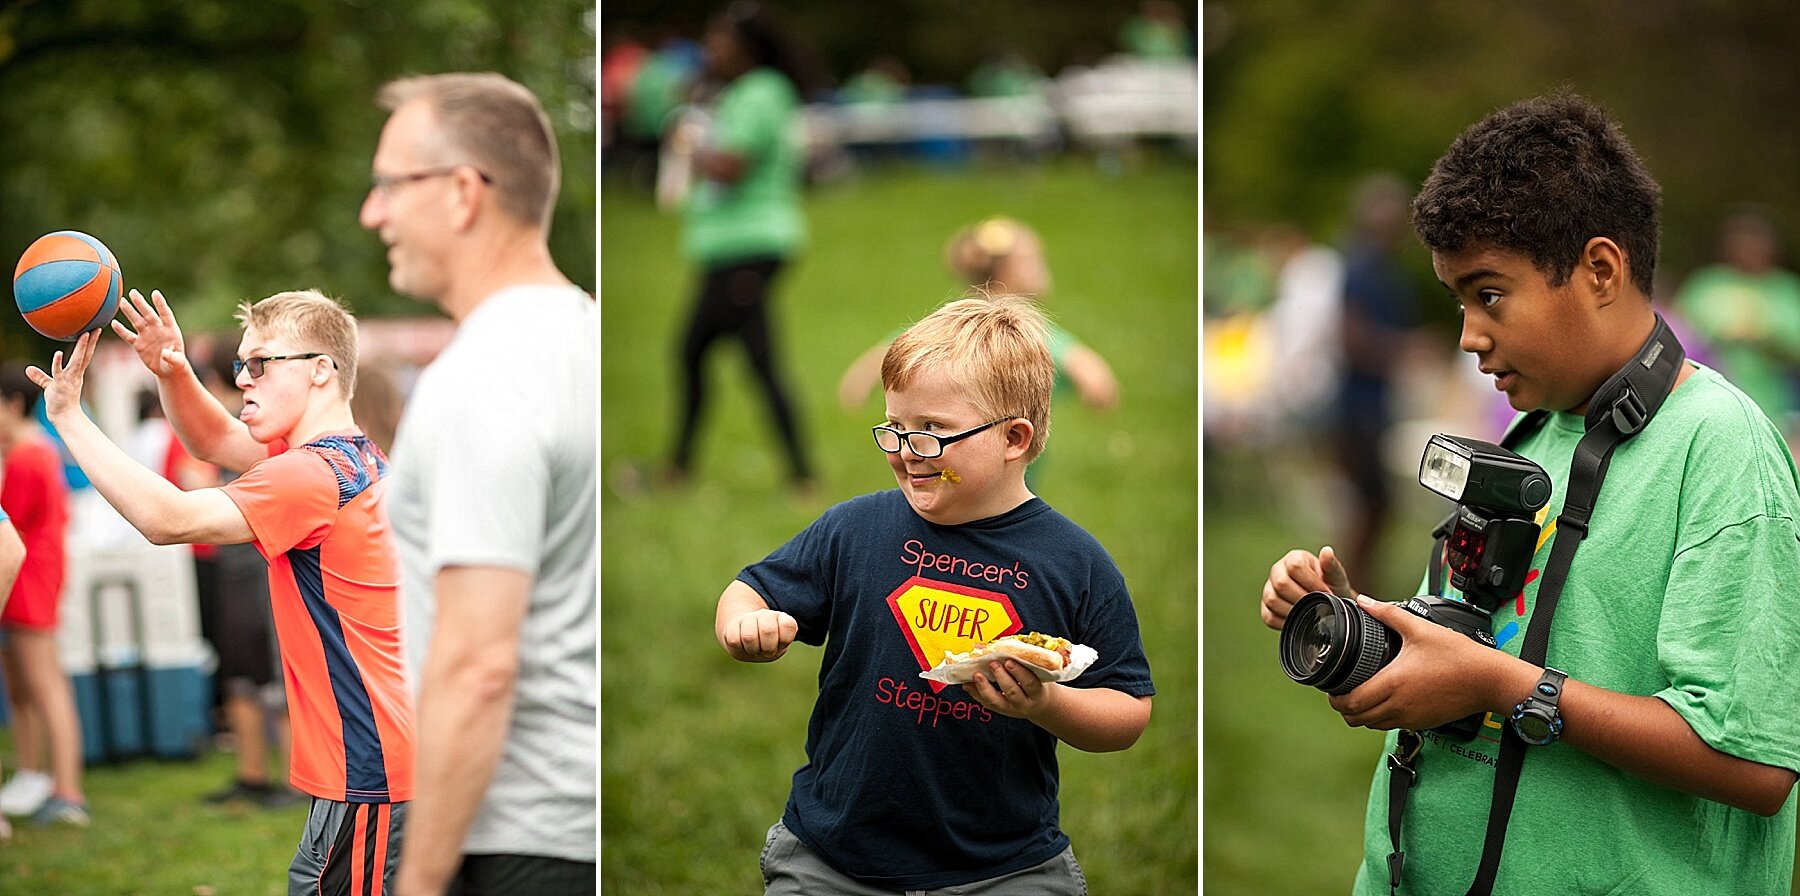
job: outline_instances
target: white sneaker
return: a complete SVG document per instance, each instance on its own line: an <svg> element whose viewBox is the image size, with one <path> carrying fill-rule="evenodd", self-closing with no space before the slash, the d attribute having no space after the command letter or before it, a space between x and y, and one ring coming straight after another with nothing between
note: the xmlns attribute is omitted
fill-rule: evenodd
<svg viewBox="0 0 1800 896"><path fill-rule="evenodd" d="M50 796L53 787L51 777L46 773L22 769L14 774L4 787L0 787L0 813L13 816L27 816L36 812Z"/></svg>

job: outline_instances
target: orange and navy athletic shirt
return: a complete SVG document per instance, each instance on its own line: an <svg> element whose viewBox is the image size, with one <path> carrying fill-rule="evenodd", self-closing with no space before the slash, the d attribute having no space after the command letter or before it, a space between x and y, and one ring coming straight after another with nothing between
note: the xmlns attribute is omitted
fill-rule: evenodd
<svg viewBox="0 0 1800 896"><path fill-rule="evenodd" d="M330 433L261 461L223 488L240 509L254 534L254 545L270 563L269 586L289 708L292 739L290 781L297 790L320 798L356 804L410 801L413 789L414 715L399 639L398 556L384 506L386 458L359 430Z"/></svg>

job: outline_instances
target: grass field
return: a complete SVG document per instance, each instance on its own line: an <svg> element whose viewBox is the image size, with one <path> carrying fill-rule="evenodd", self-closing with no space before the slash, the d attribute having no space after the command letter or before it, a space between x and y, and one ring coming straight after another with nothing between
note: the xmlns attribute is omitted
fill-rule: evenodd
<svg viewBox="0 0 1800 896"><path fill-rule="evenodd" d="M1277 634L1261 625L1255 601L1271 564L1292 547L1317 548L1329 539L1294 523L1279 501L1250 500L1246 490L1260 483L1251 458L1208 458L1203 552L1205 608L1203 689L1206 717L1204 742L1204 883L1207 896L1253 896L1348 893L1361 857L1362 820L1372 771L1383 746L1380 733L1347 728L1319 692L1286 679L1276 657ZM1410 544L1397 524L1385 542L1387 566L1400 568ZM1220 482L1238 482L1237 488L1218 488Z"/></svg>
<svg viewBox="0 0 1800 896"><path fill-rule="evenodd" d="M1038 492L1107 545L1131 584L1159 691L1148 733L1128 752L1096 756L1062 748L1062 819L1097 893L1122 896L1192 892L1197 878L1197 391L1197 210L1194 166L1176 162L1106 179L1078 159L1036 168L888 172L814 191L808 200L814 247L777 288L779 347L805 415L825 494L803 501L786 494L772 434L736 347L719 350L714 360L715 397L692 484L627 500L607 491L602 509L602 890L621 895L758 892L757 854L766 828L778 818L801 753L821 652L803 646L769 667L734 663L712 641L716 597L738 569L783 543L833 501L892 486L892 478L866 431L882 414L878 396L854 410L836 407L835 379L857 353L961 291L939 263L941 244L956 228L990 214L1012 214L1040 229L1057 282L1047 310L1112 363L1122 384L1122 406L1108 416L1059 404ZM692 289L691 271L676 255L677 221L657 214L644 197L609 187L602 196L603 472L665 455L671 438L677 333Z"/></svg>
<svg viewBox="0 0 1800 896"><path fill-rule="evenodd" d="M277 810L205 805L201 797L229 782L234 763L229 753L211 752L193 761L144 760L91 767L83 779L93 819L90 828L35 828L23 819L14 819L15 834L11 843L0 845L0 894L15 896L279 896L286 893L286 873L307 816L304 804ZM8 772L12 771L10 734L0 735L0 754L8 757Z"/></svg>

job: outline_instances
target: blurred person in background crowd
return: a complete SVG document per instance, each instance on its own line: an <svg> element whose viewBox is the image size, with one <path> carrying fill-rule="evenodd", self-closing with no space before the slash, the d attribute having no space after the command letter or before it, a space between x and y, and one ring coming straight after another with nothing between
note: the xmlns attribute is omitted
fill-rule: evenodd
<svg viewBox="0 0 1800 896"><path fill-rule="evenodd" d="M1121 27L1119 38L1121 48L1130 55L1139 59L1155 61L1179 60L1193 56L1193 44L1179 6L1167 0L1145 0L1139 8Z"/></svg>
<svg viewBox="0 0 1800 896"><path fill-rule="evenodd" d="M72 684L62 665L56 638L59 606L65 579L66 532L69 520L69 492L60 455L33 415L42 392L26 377L24 364L9 362L0 367L0 458L4 458L4 479L0 483L0 506L16 527L26 554L0 618L0 672L4 673L19 769L0 792L0 810L9 815L30 815L34 824L88 825L90 819L82 785L82 741Z"/></svg>
<svg viewBox="0 0 1800 896"><path fill-rule="evenodd" d="M1042 303L1053 284L1040 236L1032 229L1013 219L996 216L958 230L944 247L944 262L961 281L973 288L997 294L1023 295ZM1102 356L1059 325L1049 323L1050 347L1056 366L1055 395L1060 397L1072 390L1087 406L1107 411L1117 405L1119 386L1111 367ZM858 407L880 382L880 364L892 337L870 348L852 362L839 379L839 402L846 408Z"/></svg>
<svg viewBox="0 0 1800 896"><path fill-rule="evenodd" d="M1040 237L1034 230L1011 218L991 217L961 229L945 244L944 263L972 290L1029 297L1041 303L1053 284ZM1107 360L1068 331L1046 318L1050 350L1055 367L1053 400L1067 396L1072 391L1085 404L1099 411L1110 411L1118 401L1120 387ZM858 407L879 383L882 358L899 330L866 351L849 365L839 380L839 403L846 408ZM1042 455L1027 468L1028 483L1038 486L1044 462Z"/></svg>
<svg viewBox="0 0 1800 896"><path fill-rule="evenodd" d="M643 53L641 46L634 51L629 43L619 47L625 59L607 70L613 74L618 106L612 151L604 155L610 167L623 168L632 184L648 187L656 183L658 150L666 132L673 123L673 117L701 69L701 52L696 44L669 26L661 26L653 49Z"/></svg>
<svg viewBox="0 0 1800 896"><path fill-rule="evenodd" d="M398 424L403 414L405 398L393 365L383 361L365 362L359 371L358 389L351 399L352 412L368 436L384 452L392 452Z"/></svg>
<svg viewBox="0 0 1800 896"><path fill-rule="evenodd" d="M1377 552L1382 531L1390 516L1392 498L1383 460L1385 441L1395 422L1395 377L1408 341L1415 301L1414 290L1399 262L1399 247L1407 236L1409 190L1395 175L1379 174L1365 179L1355 190L1351 211L1350 232L1344 251L1343 289L1339 305L1343 365L1338 387L1332 438L1338 471L1350 485L1355 500L1341 556L1348 567L1361 570L1368 581L1381 581Z"/></svg>
<svg viewBox="0 0 1800 896"><path fill-rule="evenodd" d="M1342 333L1343 256L1335 248L1313 240L1301 226L1283 223L1269 226L1258 240L1275 276L1273 302L1261 317L1267 351L1261 359L1265 371L1254 405L1267 413L1268 441L1253 438L1253 444L1274 449L1261 452L1268 488L1286 513L1322 529L1337 525L1330 501L1319 501L1319 495L1332 493L1334 441L1332 435L1344 361Z"/></svg>
<svg viewBox="0 0 1800 896"><path fill-rule="evenodd" d="M0 596L0 609L4 608L23 563L25 550L18 532L4 510L0 508ZM12 836L11 825L4 813L0 813L0 843L6 843Z"/></svg>
<svg viewBox="0 0 1800 896"><path fill-rule="evenodd" d="M807 242L807 225L800 201L804 153L793 135L804 88L811 80L797 45L763 6L742 0L712 19L705 32L708 75L722 84L704 125L690 119L671 134L674 152L690 157L694 182L685 199L682 251L700 267L700 283L679 348L682 401L667 479L680 483L692 473L701 421L708 398L706 363L715 343L729 336L742 344L767 401L771 419L785 452L789 482L803 492L811 490L815 476L801 429L800 412L782 377L770 308L773 283Z"/></svg>
<svg viewBox="0 0 1800 896"><path fill-rule="evenodd" d="M1792 445L1796 431L1794 391L1788 376L1800 355L1800 276L1780 265L1781 243L1775 222L1766 210L1753 206L1740 206L1721 224L1718 247L1719 261L1694 271L1675 296L1673 306L1715 353L1720 370L1732 379L1783 431Z"/></svg>

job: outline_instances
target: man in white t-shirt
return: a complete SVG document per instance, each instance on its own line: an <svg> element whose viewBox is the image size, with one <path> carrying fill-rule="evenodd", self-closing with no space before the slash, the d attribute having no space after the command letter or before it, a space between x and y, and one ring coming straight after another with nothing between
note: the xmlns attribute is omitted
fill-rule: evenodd
<svg viewBox="0 0 1800 896"><path fill-rule="evenodd" d="M384 86L378 101L389 113L372 162L372 185L359 219L386 244L394 290L436 304L459 325L454 338L417 380L397 432L388 507L401 553L406 657L418 688L417 789L396 890L404 896L595 893L597 752L597 580L596 447L598 318L595 302L558 271L546 241L560 174L554 138L541 105L526 88L495 74L444 74L401 79Z"/></svg>

